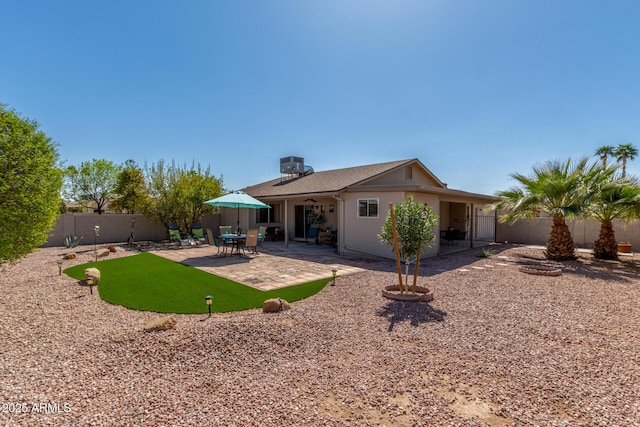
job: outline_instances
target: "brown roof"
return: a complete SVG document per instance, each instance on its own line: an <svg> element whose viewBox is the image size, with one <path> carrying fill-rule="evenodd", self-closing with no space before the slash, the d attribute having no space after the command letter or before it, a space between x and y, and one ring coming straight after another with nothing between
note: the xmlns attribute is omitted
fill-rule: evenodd
<svg viewBox="0 0 640 427"><path fill-rule="evenodd" d="M376 164L316 172L291 179L287 177L274 179L257 185L246 187L243 191L254 197L292 196L304 194L333 193L342 191L349 187L372 179L393 169L412 163L417 162L430 173L417 159L409 159ZM439 182L437 178L433 176L435 180Z"/></svg>

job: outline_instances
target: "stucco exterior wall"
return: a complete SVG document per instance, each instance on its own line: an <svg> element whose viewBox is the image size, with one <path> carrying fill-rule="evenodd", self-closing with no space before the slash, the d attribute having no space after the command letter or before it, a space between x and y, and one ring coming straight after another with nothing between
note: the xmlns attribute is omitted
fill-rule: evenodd
<svg viewBox="0 0 640 427"><path fill-rule="evenodd" d="M402 203L408 194L404 192L388 192L382 193L360 192L344 193L343 198L345 228L349 230L348 234L340 242L340 252L358 255L368 254L384 258L395 259L395 254L392 246L379 242L378 235L388 215L390 203L397 204ZM375 198L379 200L379 207L378 218L358 218L358 199ZM434 212L439 213L439 201L437 196L422 194L414 195L414 199L421 203L426 203L433 208ZM432 246L425 251L423 257L435 256L438 251L439 237L439 230L434 230L436 238Z"/></svg>

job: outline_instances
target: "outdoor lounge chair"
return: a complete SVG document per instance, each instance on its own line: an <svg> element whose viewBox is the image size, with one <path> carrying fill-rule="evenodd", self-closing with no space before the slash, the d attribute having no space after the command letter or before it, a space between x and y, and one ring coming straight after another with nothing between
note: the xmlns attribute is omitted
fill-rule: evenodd
<svg viewBox="0 0 640 427"><path fill-rule="evenodd" d="M177 225L175 224L170 224L168 225L169 239L171 241L176 241L174 240L180 241L181 237L180 232Z"/></svg>
<svg viewBox="0 0 640 427"><path fill-rule="evenodd" d="M200 244L203 243L207 243L207 239L204 235L204 231L201 224L199 223L193 223L191 226L191 230L193 238Z"/></svg>

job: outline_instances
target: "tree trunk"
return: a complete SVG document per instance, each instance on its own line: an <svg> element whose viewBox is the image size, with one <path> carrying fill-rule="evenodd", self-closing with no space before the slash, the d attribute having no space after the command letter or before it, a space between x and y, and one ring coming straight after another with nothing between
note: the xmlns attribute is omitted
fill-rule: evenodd
<svg viewBox="0 0 640 427"><path fill-rule="evenodd" d="M546 250L545 254L548 259L553 260L571 260L576 259L575 252L575 245L568 227L563 216L556 216L553 220L553 224L551 230L549 240L546 246Z"/></svg>
<svg viewBox="0 0 640 427"><path fill-rule="evenodd" d="M617 254L618 248L612 223L610 221L606 222L602 222L598 239L594 243L594 257L601 259L617 259Z"/></svg>
<svg viewBox="0 0 640 427"><path fill-rule="evenodd" d="M413 291L415 294L417 287L417 278L419 270L420 254L420 252L418 252L417 256L416 254L416 259L415 263L413 281Z"/></svg>
<svg viewBox="0 0 640 427"><path fill-rule="evenodd" d="M130 246L134 244L134 236L135 218L135 214L132 214L131 227L130 235L128 241L128 245L130 245Z"/></svg>

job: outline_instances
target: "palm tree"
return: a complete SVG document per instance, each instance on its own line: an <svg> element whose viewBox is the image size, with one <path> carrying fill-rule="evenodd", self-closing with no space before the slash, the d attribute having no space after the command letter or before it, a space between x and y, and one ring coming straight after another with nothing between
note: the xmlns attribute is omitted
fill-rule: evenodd
<svg viewBox="0 0 640 427"><path fill-rule="evenodd" d="M618 162L621 162L622 166L622 177L626 177L626 164L627 160L632 160L638 155L638 151L636 147L631 144L620 144L614 151L612 155L615 156Z"/></svg>
<svg viewBox="0 0 640 427"><path fill-rule="evenodd" d="M564 163L557 161L549 161L540 166L534 167L533 172L530 176L515 173L510 176L521 185L512 189L496 193L500 200L492 205L492 209L506 210L506 214L499 216L502 222L514 222L519 219L532 218L540 211L547 213L553 218L553 222L546 248L545 254L548 259L557 260L575 259L575 245L569 229L564 218L580 215L586 205L588 189L584 184L593 181L592 176L602 168L594 164L589 164L587 158L583 158L576 162L572 162L570 158Z"/></svg>
<svg viewBox="0 0 640 427"><path fill-rule="evenodd" d="M603 167L606 167L608 157L610 156L614 156L615 147L609 145L605 145L598 148L595 153L596 156L599 156L600 159Z"/></svg>
<svg viewBox="0 0 640 427"><path fill-rule="evenodd" d="M637 213L640 209L640 182L635 178L629 178L615 177L609 168L603 170L590 184L591 192L589 204L584 213L585 217L598 220L601 226L598 239L594 243L594 257L601 259L616 259L618 250L613 225L613 219L620 219L631 220L637 217Z"/></svg>

